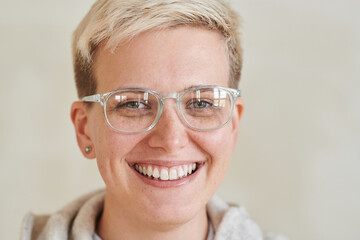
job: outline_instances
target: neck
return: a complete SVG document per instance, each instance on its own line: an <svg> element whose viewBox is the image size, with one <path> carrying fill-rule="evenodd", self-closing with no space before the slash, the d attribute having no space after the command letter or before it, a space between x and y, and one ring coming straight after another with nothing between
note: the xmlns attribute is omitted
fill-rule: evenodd
<svg viewBox="0 0 360 240"><path fill-rule="evenodd" d="M181 223L167 223L156 221L156 219L150 218L141 218L139 213L132 213L126 206L122 206L117 201L112 201L111 197L106 196L105 199L103 212L98 222L96 229L97 234L103 239L137 239L160 240L166 239L178 240L182 239L193 240L206 239L208 231L208 221L205 207L189 220Z"/></svg>

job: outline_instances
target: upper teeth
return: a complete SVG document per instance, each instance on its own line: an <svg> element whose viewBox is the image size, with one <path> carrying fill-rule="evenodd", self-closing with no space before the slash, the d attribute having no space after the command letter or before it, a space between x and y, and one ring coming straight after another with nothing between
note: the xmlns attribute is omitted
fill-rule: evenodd
<svg viewBox="0 0 360 240"><path fill-rule="evenodd" d="M192 174L196 169L198 164L194 163L190 164L173 167L169 168L165 167L161 167L149 165L141 164L135 164L135 168L138 172L147 177L150 178L162 180L174 180L185 177L188 175Z"/></svg>

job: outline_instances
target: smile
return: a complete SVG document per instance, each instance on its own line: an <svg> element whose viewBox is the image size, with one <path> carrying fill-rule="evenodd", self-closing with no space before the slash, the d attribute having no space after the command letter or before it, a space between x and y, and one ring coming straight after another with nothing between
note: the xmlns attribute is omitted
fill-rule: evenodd
<svg viewBox="0 0 360 240"><path fill-rule="evenodd" d="M171 167L162 167L146 164L135 164L134 166L137 172L150 179L154 179L164 181L181 179L193 174L198 169L198 165L197 163L194 163L190 164L182 165Z"/></svg>

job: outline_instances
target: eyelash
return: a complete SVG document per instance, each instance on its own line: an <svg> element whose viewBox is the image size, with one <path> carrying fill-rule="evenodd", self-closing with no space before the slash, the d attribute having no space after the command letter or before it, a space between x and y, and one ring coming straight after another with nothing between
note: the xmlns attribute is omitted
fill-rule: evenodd
<svg viewBox="0 0 360 240"><path fill-rule="evenodd" d="M213 103L211 101L203 100L197 101L199 100L194 100L196 101L192 101L186 105L188 109L191 105L192 106L196 109L203 109L209 106L213 106ZM207 105L204 107L195 107L196 102L197 103L204 103Z"/></svg>
<svg viewBox="0 0 360 240"><path fill-rule="evenodd" d="M146 104L141 102L135 101L126 101L128 102L120 103L119 104L115 106L115 109L125 108L124 107L128 109L143 109L145 108L150 109L150 107ZM129 106L129 104L134 104L132 103L137 103L135 104L146 106L142 108L137 106L135 107Z"/></svg>

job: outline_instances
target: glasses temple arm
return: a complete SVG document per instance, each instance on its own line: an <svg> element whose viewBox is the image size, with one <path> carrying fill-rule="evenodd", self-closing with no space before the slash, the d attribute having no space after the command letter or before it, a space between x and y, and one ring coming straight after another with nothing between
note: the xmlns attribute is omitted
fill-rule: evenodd
<svg viewBox="0 0 360 240"><path fill-rule="evenodd" d="M100 94L96 94L94 95L86 96L81 99L81 101L86 102L100 102L101 104L101 98Z"/></svg>

